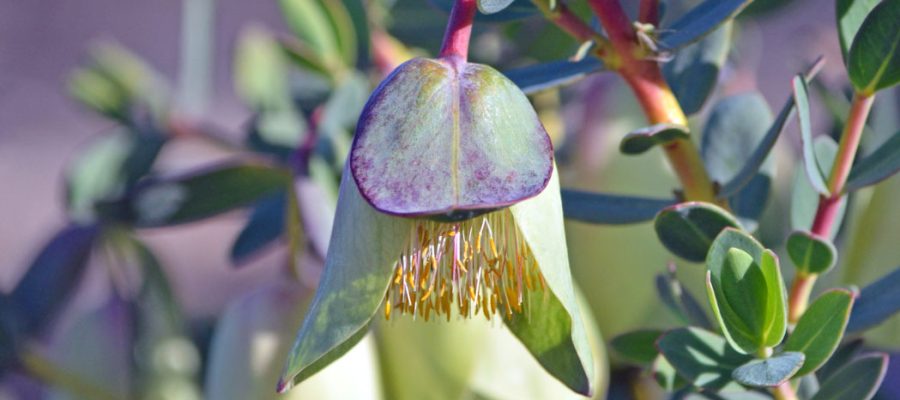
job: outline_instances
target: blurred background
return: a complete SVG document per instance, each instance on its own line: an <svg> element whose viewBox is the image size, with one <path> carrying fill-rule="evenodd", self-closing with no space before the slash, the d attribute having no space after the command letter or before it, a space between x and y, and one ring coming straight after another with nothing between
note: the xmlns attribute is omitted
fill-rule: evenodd
<svg viewBox="0 0 900 400"><path fill-rule="evenodd" d="M65 203L67 174L73 164L97 139L116 131L119 124L73 100L70 79L74 70L90 62L90 49L101 43L113 43L142 59L169 86L168 117L190 126L201 126L226 143L243 143L257 111L235 86L238 40L250 25L276 36L292 32L277 1L207 0L124 1L120 0L0 0L0 179L7 186L0 193L0 291L11 292L44 244L71 219ZM628 90L614 74L595 74L557 91L551 90L532 97L559 151L564 187L666 198L678 184L657 151L626 158L617 151L621 136L645 123ZM212 332L230 303L283 280L286 261L283 242L235 265L230 256L233 243L247 223L249 211L243 209L188 224L136 230L136 234L157 256L204 359ZM838 46L833 3L814 0L760 1L744 13L732 31L733 44L713 98L698 115L703 116L718 99L757 89L775 111L790 93L790 79L820 54L828 59L820 81L837 94L848 86ZM653 279L673 258L657 243L651 224L607 227L573 223L567 225L572 267L604 339L638 327L672 327L678 322L658 305ZM853 283L862 286L896 267L900 258L900 210L900 183L896 177L855 197L841 236L856 229L864 233L852 243L838 239L842 264L829 278L832 284ZM574 55L579 45L538 16L510 22L477 24L471 57L504 70L542 61L562 59ZM426 0L377 1L380 27L403 44L405 54L436 54L447 13ZM799 135L792 125L776 147L777 173L771 198L760 222L760 236L768 246L779 247L790 228L787 219ZM82 283L48 336L48 343L63 343L85 314L106 306L112 291L103 257L92 257ZM239 151L187 135L166 145L153 167L161 174L182 172L234 158ZM896 127L897 91L879 98L876 131L892 134ZM0 386L0 397L43 392L23 376L7 376ZM900 322L895 318L871 335L875 346L891 348L900 344ZM815 133L833 133L835 120L825 101L814 101ZM694 293L701 296L702 268L679 261L679 275ZM356 66L372 88L382 75L376 63L362 57ZM316 266L301 278L305 291L315 288ZM304 88L305 75L292 75L293 87ZM896 382L888 395L900 395ZM328 216L328 207L313 211Z"/></svg>

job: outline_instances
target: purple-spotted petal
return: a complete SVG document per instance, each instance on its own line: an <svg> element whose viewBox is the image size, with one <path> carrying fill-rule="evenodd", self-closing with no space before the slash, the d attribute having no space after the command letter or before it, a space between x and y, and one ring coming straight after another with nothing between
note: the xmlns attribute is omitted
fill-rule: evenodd
<svg viewBox="0 0 900 400"><path fill-rule="evenodd" d="M362 113L351 152L350 166L361 193L375 209L391 214L409 216L437 215L466 211L488 210L510 205L540 193L549 181L552 169L552 149L549 137L524 94L507 78L488 66L443 59L419 59L406 62L395 70L373 93Z"/></svg>

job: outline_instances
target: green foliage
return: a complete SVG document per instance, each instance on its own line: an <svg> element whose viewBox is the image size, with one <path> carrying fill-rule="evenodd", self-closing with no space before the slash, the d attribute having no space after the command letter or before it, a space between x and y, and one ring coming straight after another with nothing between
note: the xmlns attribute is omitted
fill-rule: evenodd
<svg viewBox="0 0 900 400"><path fill-rule="evenodd" d="M718 207L707 203L695 202L689 202L668 207L659 212L654 223L654 227L659 238L663 245L673 253L687 260L695 262L701 262L707 257L707 253L717 235L725 228L737 228L740 224L729 213Z"/></svg>
<svg viewBox="0 0 900 400"><path fill-rule="evenodd" d="M562 190L563 210L566 218L579 221L597 224L630 224L652 220L663 208L674 204L674 200L646 198L598 193L592 193L574 190Z"/></svg>
<svg viewBox="0 0 900 400"><path fill-rule="evenodd" d="M877 389L881 384L887 369L888 361L887 355L873 354L861 357L846 365L823 382L819 390L811 400L867 400L873 398Z"/></svg>
<svg viewBox="0 0 900 400"><path fill-rule="evenodd" d="M732 374L735 380L745 385L753 387L773 387L782 384L795 374L804 362L804 354L797 352L785 352L769 358L752 360L735 369Z"/></svg>
<svg viewBox="0 0 900 400"><path fill-rule="evenodd" d="M900 2L886 0L875 6L862 23L854 38L847 57L848 74L850 79L857 91L868 94L896 85L900 80Z"/></svg>
<svg viewBox="0 0 900 400"><path fill-rule="evenodd" d="M825 363L837 348L843 335L853 304L854 296L850 291L835 289L823 294L811 305L798 322L793 332L785 343L784 350L801 352L806 356L802 367L795 374L800 375L805 375L815 371Z"/></svg>
<svg viewBox="0 0 900 400"><path fill-rule="evenodd" d="M735 351L723 337L711 332L697 328L679 328L663 335L657 343L659 350L668 362L677 372L680 376L698 387L715 390L733 390L741 387L732 381L731 375L733 370L748 361L750 357Z"/></svg>
<svg viewBox="0 0 900 400"><path fill-rule="evenodd" d="M805 274L823 274L830 270L835 264L837 259L837 251L831 242L818 237L806 231L795 231L787 238L786 245L787 252L798 271Z"/></svg>
<svg viewBox="0 0 900 400"><path fill-rule="evenodd" d="M654 330L639 330L620 335L612 339L610 345L617 354L630 362L641 364L650 364L655 360L659 353L655 346L656 342L662 335L664 331Z"/></svg>
<svg viewBox="0 0 900 400"><path fill-rule="evenodd" d="M725 63L732 39L733 23L729 21L724 23L701 40L686 47L677 52L672 60L664 64L663 71L668 82L682 107L683 111L689 115L699 112L708 99L712 95L719 77L719 72Z"/></svg>
<svg viewBox="0 0 900 400"><path fill-rule="evenodd" d="M689 138L689 133L687 128L682 126L671 124L657 124L630 132L622 138L619 148L623 154L635 155L643 153L656 146L660 146L676 140Z"/></svg>

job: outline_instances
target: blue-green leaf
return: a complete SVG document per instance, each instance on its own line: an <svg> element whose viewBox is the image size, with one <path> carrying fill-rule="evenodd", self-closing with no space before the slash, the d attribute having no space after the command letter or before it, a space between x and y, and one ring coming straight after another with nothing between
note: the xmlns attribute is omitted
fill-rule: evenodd
<svg viewBox="0 0 900 400"><path fill-rule="evenodd" d="M676 140L689 138L688 128L680 125L668 124L658 124L638 129L625 135L620 143L620 150L623 154L634 155L643 153L657 145L663 145Z"/></svg>
<svg viewBox="0 0 900 400"><path fill-rule="evenodd" d="M833 244L829 241L818 237L806 231L796 231L790 234L786 242L786 249L797 270L804 273L821 274L825 273L833 267L837 259L837 251Z"/></svg>
<svg viewBox="0 0 900 400"><path fill-rule="evenodd" d="M660 46L669 50L676 50L700 40L722 24L738 15L752 0L707 0L692 9L672 24L661 31L659 41Z"/></svg>
<svg viewBox="0 0 900 400"><path fill-rule="evenodd" d="M657 235L664 246L676 255L692 262L701 262L705 260L709 249L717 235L725 228L737 228L740 224L726 211L709 203L701 202L687 202L671 206L659 212L655 220L654 225Z"/></svg>
<svg viewBox="0 0 900 400"><path fill-rule="evenodd" d="M851 192L867 186L875 184L896 174L900 169L900 132L897 132L874 152L854 165L849 175L845 190Z"/></svg>
<svg viewBox="0 0 900 400"><path fill-rule="evenodd" d="M801 135L803 163L808 179L818 193L825 196L829 196L829 191L826 184L827 171L823 171L820 163L817 159L812 134L807 84L802 76L796 76L792 82L795 102L797 107L799 124Z"/></svg>
<svg viewBox="0 0 900 400"><path fill-rule="evenodd" d="M725 63L731 39L732 23L727 22L701 40L682 49L676 53L674 59L663 65L663 72L667 81L686 114L690 115L698 113L715 88L721 67Z"/></svg>
<svg viewBox="0 0 900 400"><path fill-rule="evenodd" d="M702 328L711 329L712 327L706 313L699 303L694 297L678 280L675 274L675 265L671 262L668 273L657 274L655 282L660 300L674 313L682 319L685 323Z"/></svg>
<svg viewBox="0 0 900 400"><path fill-rule="evenodd" d="M285 213L287 205L287 195L283 192L279 192L268 197L261 199L255 206L246 226L242 229L231 248L230 257L232 264L241 265L281 237L284 232L285 222Z"/></svg>
<svg viewBox="0 0 900 400"><path fill-rule="evenodd" d="M853 308L847 328L847 333L856 333L864 331L879 324L900 311L900 266L898 268L869 285L863 288Z"/></svg>
<svg viewBox="0 0 900 400"><path fill-rule="evenodd" d="M675 200L644 198L609 194L585 192L574 190L563 190L562 195L564 216L568 219L597 224L628 224L644 222L653 219L656 214L665 207L675 204Z"/></svg>
<svg viewBox="0 0 900 400"><path fill-rule="evenodd" d="M502 72L526 94L531 94L546 89L572 83L592 73L603 70L603 63L595 57L587 57L578 61L553 61L512 69Z"/></svg>
<svg viewBox="0 0 900 400"><path fill-rule="evenodd" d="M697 328L680 328L666 333L658 340L657 347L668 362L674 367L678 374L695 385L704 388L716 390L731 390L741 388L738 384L732 381L732 371L752 358L736 352L723 337L711 332Z"/></svg>
<svg viewBox="0 0 900 400"><path fill-rule="evenodd" d="M815 371L829 359L840 343L853 305L853 295L850 291L841 289L834 289L819 296L802 315L793 332L785 343L784 350L801 352L806 356L802 367L795 373L799 375L805 375Z"/></svg>
<svg viewBox="0 0 900 400"><path fill-rule="evenodd" d="M849 52L847 65L850 80L858 92L870 94L882 89L892 86L900 82L900 2L893 0L885 0L876 6L867 16L860 27L854 39Z"/></svg>
<svg viewBox="0 0 900 400"><path fill-rule="evenodd" d="M812 226L820 197L819 193L815 190L803 170L796 168L792 186L791 205L790 209L791 217L791 227L795 230L808 230ZM820 135L814 139L814 149L818 162L822 164L823 169L830 170L839 146L830 136ZM841 204L837 214L835 227L831 231L831 235L829 239L833 240L837 232L846 210L847 199L845 195L841 200Z"/></svg>
<svg viewBox="0 0 900 400"><path fill-rule="evenodd" d="M872 398L880 386L888 367L888 355L883 353L874 353L859 358L839 370L822 383L820 389L811 400L868 400Z"/></svg>
<svg viewBox="0 0 900 400"><path fill-rule="evenodd" d="M625 333L613 338L610 342L610 346L616 353L627 361L639 364L650 364L655 360L659 353L655 346L656 342L663 333L659 330L646 329L648 330L639 330Z"/></svg>
<svg viewBox="0 0 900 400"><path fill-rule="evenodd" d="M774 387L786 381L795 374L804 362L804 354L799 352L785 352L766 359L758 359L752 360L734 370L731 376L737 381L748 386L759 387Z"/></svg>
<svg viewBox="0 0 900 400"><path fill-rule="evenodd" d="M881 0L836 0L836 7L837 25L839 36L839 41L841 48L843 58L846 64L848 58L848 53L855 37L865 18L870 12Z"/></svg>

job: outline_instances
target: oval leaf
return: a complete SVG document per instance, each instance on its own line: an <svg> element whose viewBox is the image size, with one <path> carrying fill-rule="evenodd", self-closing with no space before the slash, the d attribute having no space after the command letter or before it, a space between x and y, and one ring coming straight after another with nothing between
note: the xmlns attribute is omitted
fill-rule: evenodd
<svg viewBox="0 0 900 400"><path fill-rule="evenodd" d="M657 124L630 132L624 137L620 143L620 151L625 154L634 155L643 153L655 146L660 145L664 145L675 140L689 138L688 129L683 126L672 124Z"/></svg>
<svg viewBox="0 0 900 400"><path fill-rule="evenodd" d="M562 190L563 211L566 218L588 223L613 225L638 223L651 220L659 211L668 206L675 204L675 200L645 198L599 193L584 192L575 190Z"/></svg>
<svg viewBox="0 0 900 400"><path fill-rule="evenodd" d="M753 360L739 367L733 371L732 375L735 380L746 385L756 387L774 387L786 381L796 373L804 361L804 354L799 352L786 352L766 359L759 359Z"/></svg>
<svg viewBox="0 0 900 400"><path fill-rule="evenodd" d="M515 0L478 0L477 4L479 11L485 14L493 14L501 11L511 5Z"/></svg>
<svg viewBox="0 0 900 400"><path fill-rule="evenodd" d="M900 311L900 266L895 270L862 289L853 309L847 329L848 333L856 333L866 330L883 322Z"/></svg>
<svg viewBox="0 0 900 400"><path fill-rule="evenodd" d="M874 152L853 166L848 178L845 189L848 193L867 186L875 184L896 174L900 169L900 132L897 132Z"/></svg>
<svg viewBox="0 0 900 400"><path fill-rule="evenodd" d="M794 78L792 82L794 94L794 99L797 109L798 119L801 135L803 162L806 174L810 182L818 193L824 196L828 196L829 192L825 181L828 173L821 168L821 164L817 159L812 136L807 84L804 78L798 75Z"/></svg>
<svg viewBox="0 0 900 400"><path fill-rule="evenodd" d="M540 193L548 183L552 169L552 147L548 136L527 98L512 82L495 70L485 65L419 58L400 65L373 93L360 118L350 157L350 168L362 194L376 209L393 215L414 216L476 212L507 206Z"/></svg>
<svg viewBox="0 0 900 400"><path fill-rule="evenodd" d="M744 9L753 0L707 0L692 9L672 24L661 30L658 44L665 49L675 50L700 40L722 24L732 19Z"/></svg>
<svg viewBox="0 0 900 400"><path fill-rule="evenodd" d="M669 363L674 367L678 374L697 386L704 388L718 390L732 390L741 388L732 379L731 375L733 370L748 361L750 357L736 352L724 338L714 333L697 328L681 328L665 333L657 342L658 349Z"/></svg>
<svg viewBox="0 0 900 400"><path fill-rule="evenodd" d="M674 254L693 262L701 262L706 259L708 251L715 237L725 228L737 228L740 224L726 211L709 203L697 202L686 202L662 210L657 216L654 223L654 227L662 244Z"/></svg>
<svg viewBox="0 0 900 400"><path fill-rule="evenodd" d="M732 35L732 25L730 21L725 23L703 39L678 51L670 62L663 64L663 73L683 110L688 116L699 112L708 98L712 94L718 80L720 69L726 60Z"/></svg>
<svg viewBox="0 0 900 400"><path fill-rule="evenodd" d="M848 59L848 55L850 48L857 33L865 18L870 12L881 0L836 0L836 13L838 25L839 40L845 64Z"/></svg>
<svg viewBox="0 0 900 400"><path fill-rule="evenodd" d="M886 0L875 6L862 23L850 49L848 59L848 71L851 81L856 89L861 92L870 94L882 89L892 86L900 82L900 2L890 0Z"/></svg>
<svg viewBox="0 0 900 400"><path fill-rule="evenodd" d="M508 70L503 73L525 93L530 94L543 90L572 83L592 73L603 70L603 63L595 57L587 57L578 61L563 60L537 64Z"/></svg>
<svg viewBox="0 0 900 400"><path fill-rule="evenodd" d="M842 368L823 382L819 390L811 400L868 400L872 398L880 386L888 367L888 355L881 353L877 353L863 356Z"/></svg>
<svg viewBox="0 0 900 400"><path fill-rule="evenodd" d="M815 371L829 359L839 345L848 321L853 303L853 294L848 290L835 289L827 292L818 297L802 315L793 332L789 337L784 347L785 351L801 352L806 356L802 367L795 374L799 376L805 375Z"/></svg>
<svg viewBox="0 0 900 400"><path fill-rule="evenodd" d="M809 274L822 274L830 270L835 264L837 257L837 250L831 242L820 238L806 231L796 231L791 233L786 242L786 249L791 259L798 271Z"/></svg>
<svg viewBox="0 0 900 400"><path fill-rule="evenodd" d="M663 333L661 330L639 330L619 335L611 340L610 345L615 352L627 361L639 364L650 364L655 360L659 353L655 346L656 342Z"/></svg>
<svg viewBox="0 0 900 400"><path fill-rule="evenodd" d="M137 220L136 225L140 227L152 227L167 226L191 222L206 218L247 205L262 197L284 189L290 183L290 174L283 170L261 165L231 165L216 167L178 177L154 179L139 187L133 195L131 206Z"/></svg>

